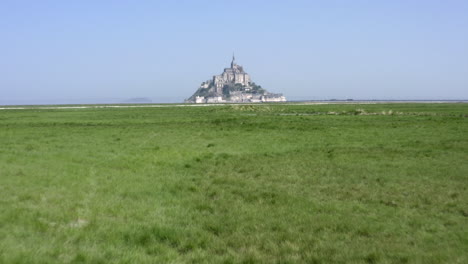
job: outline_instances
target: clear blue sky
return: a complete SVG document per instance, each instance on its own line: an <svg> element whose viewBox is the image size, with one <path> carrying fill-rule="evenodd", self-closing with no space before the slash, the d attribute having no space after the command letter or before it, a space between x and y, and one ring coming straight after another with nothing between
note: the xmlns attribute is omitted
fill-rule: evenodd
<svg viewBox="0 0 468 264"><path fill-rule="evenodd" d="M334 98L393 99L468 99L468 1L445 0L341 1L283 1L231 1L117 1L95 1L1 0L0 8L0 100L25 100L151 97L159 101L165 98L188 98L200 84L228 66L233 52L255 82L272 92L281 92L290 98L302 97L320 99Z"/></svg>

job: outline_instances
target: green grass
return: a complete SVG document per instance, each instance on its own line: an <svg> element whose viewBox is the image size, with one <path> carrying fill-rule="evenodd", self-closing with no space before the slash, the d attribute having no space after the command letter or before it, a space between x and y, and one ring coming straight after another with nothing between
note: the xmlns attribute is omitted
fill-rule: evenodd
<svg viewBox="0 0 468 264"><path fill-rule="evenodd" d="M0 263L468 263L468 104L391 104L347 105L242 105L199 107L131 108L114 109L0 110Z"/></svg>

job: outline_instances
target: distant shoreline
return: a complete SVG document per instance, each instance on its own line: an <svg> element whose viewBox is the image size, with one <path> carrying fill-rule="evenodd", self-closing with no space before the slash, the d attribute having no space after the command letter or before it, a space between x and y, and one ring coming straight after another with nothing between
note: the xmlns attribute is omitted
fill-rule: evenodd
<svg viewBox="0 0 468 264"><path fill-rule="evenodd" d="M278 103L214 103L196 104L174 103L136 103L92 104L47 104L25 105L0 105L0 110L10 110L33 109L79 109L102 108L128 108L151 107L180 107L211 106L234 105L255 105L278 104L286 105L289 104L301 105L326 104L370 104L401 103L468 103L468 99L464 99L462 100L295 100Z"/></svg>

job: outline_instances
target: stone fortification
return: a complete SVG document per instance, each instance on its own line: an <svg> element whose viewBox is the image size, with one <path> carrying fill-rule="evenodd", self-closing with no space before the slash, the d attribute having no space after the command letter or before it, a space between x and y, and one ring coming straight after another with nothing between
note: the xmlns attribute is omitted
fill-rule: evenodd
<svg viewBox="0 0 468 264"><path fill-rule="evenodd" d="M287 99L281 94L274 94L268 92L260 86L251 81L250 75L244 71L243 67L235 63L235 57L233 56L230 68L225 68L222 74L213 76L213 78L202 83L196 92L189 98L184 101L187 103L224 103L259 102L283 102Z"/></svg>

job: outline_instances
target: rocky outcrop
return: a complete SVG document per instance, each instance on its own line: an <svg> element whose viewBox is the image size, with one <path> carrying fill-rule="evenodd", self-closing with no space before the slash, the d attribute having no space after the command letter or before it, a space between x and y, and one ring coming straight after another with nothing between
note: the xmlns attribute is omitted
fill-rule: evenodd
<svg viewBox="0 0 468 264"><path fill-rule="evenodd" d="M251 81L250 75L244 71L243 67L235 63L235 57L233 56L230 68L225 68L222 74L213 76L213 78L202 83L196 92L189 98L184 101L187 103L229 103L252 102L283 102L287 99L281 94L274 94L268 92L260 86Z"/></svg>

